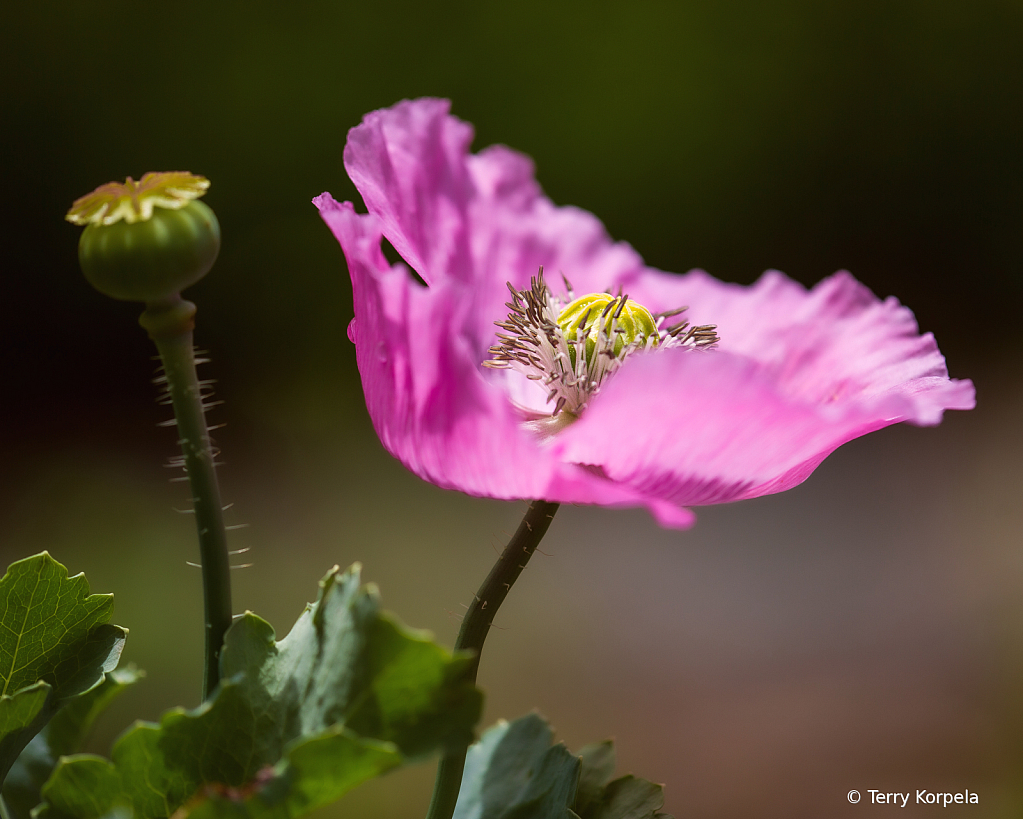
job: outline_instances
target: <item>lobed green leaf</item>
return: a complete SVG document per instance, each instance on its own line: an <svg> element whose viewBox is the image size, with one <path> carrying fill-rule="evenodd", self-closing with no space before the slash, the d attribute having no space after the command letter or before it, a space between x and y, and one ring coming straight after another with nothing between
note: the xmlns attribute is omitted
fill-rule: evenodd
<svg viewBox="0 0 1023 819"><path fill-rule="evenodd" d="M19 819L28 819L31 809L41 801L41 788L52 773L60 756L79 752L89 731L98 715L104 711L114 699L143 676L142 672L132 667L108 672L101 683L88 691L69 699L50 721L28 744L14 763L3 786L3 797L10 812Z"/></svg>
<svg viewBox="0 0 1023 819"><path fill-rule="evenodd" d="M580 815L582 819L662 819L671 819L667 815L658 812L664 801L663 786L630 775L626 775L608 783L599 801L591 805L590 809Z"/></svg>
<svg viewBox="0 0 1023 819"><path fill-rule="evenodd" d="M65 567L44 552L12 564L0 581L0 780L4 780L23 749L65 703L97 686L116 665L123 647L126 631L107 623L112 610L112 595L89 594L89 586L83 574L69 577Z"/></svg>
<svg viewBox="0 0 1023 819"><path fill-rule="evenodd" d="M510 723L501 722L487 731L469 751L453 819L671 819L658 811L663 804L663 787L629 775L612 780L615 764L613 744L609 741L586 746L576 755L570 754L562 744L552 745L553 735L546 721L536 713Z"/></svg>
<svg viewBox="0 0 1023 819"><path fill-rule="evenodd" d="M335 801L360 783L403 764L404 758L393 744L359 737L342 726L335 726L317 735L291 745L281 763L257 776L248 787L233 789L209 785L178 813L191 819L287 819L302 816L317 808Z"/></svg>
<svg viewBox="0 0 1023 819"><path fill-rule="evenodd" d="M510 723L501 722L486 732L478 743L472 746L467 755L462 784L453 819L570 819L581 768L580 760L569 753L563 744L552 745L553 735L547 723L538 714L532 714Z"/></svg>
<svg viewBox="0 0 1023 819"><path fill-rule="evenodd" d="M39 819L98 819L127 806L137 819L190 815L296 817L335 799L365 779L443 747L469 741L483 698L468 676L471 657L452 654L433 642L428 634L408 629L380 609L375 588L360 586L358 565L341 574L336 567L320 582L320 593L284 639L276 640L272 626L251 612L239 617L228 632L221 658L222 682L211 700L195 710L175 709L164 714L159 724L137 724L115 744L108 767L101 771L93 757L68 757L61 761L42 790L46 804L35 813Z"/></svg>
<svg viewBox="0 0 1023 819"><path fill-rule="evenodd" d="M575 806L576 812L582 815L587 815L591 808L599 804L603 796L606 787L613 775L616 763L616 756L612 740L586 745L577 752L581 762L581 768Z"/></svg>

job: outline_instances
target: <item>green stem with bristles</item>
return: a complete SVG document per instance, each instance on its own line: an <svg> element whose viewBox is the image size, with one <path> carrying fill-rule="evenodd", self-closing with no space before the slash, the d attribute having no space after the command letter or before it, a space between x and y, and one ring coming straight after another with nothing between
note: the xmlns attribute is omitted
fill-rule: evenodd
<svg viewBox="0 0 1023 819"><path fill-rule="evenodd" d="M481 651L497 611L548 529L560 504L533 500L518 528L479 589L463 620L454 649L468 649L476 652L469 673L472 680L476 679ZM464 746L445 753L439 764L432 798L427 819L451 819L458 798L468 747Z"/></svg>
<svg viewBox="0 0 1023 819"><path fill-rule="evenodd" d="M215 467L213 450L205 418L201 387L197 378L193 342L195 305L176 296L165 301L147 303L147 308L139 320L157 346L165 374L167 391L173 407L185 472L189 482L198 534L203 581L205 626L205 653L202 699L207 700L219 681L219 659L225 634L232 621L229 555L223 518L223 510Z"/></svg>

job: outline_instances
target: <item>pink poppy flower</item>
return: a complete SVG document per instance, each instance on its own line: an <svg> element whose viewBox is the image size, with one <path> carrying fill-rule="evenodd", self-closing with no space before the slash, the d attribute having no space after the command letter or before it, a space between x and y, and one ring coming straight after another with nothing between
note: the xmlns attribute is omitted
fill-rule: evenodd
<svg viewBox="0 0 1023 819"><path fill-rule="evenodd" d="M350 326L370 416L383 445L415 474L442 487L498 499L537 499L617 507L645 505L664 526L684 528L694 521L689 506L746 499L785 490L803 481L830 452L849 440L900 421L934 426L946 410L974 407L973 383L951 380L932 335L920 335L911 311L892 298L881 301L845 271L829 277L810 290L771 270L750 287L721 283L699 270L677 276L646 267L630 245L610 240L598 218L575 207L556 207L541 193L529 158L500 145L471 155L472 126L449 115L448 101L422 98L370 113L348 134L344 163L369 212L364 214L324 193L314 203L343 248L353 284L355 317ZM406 263L388 264L380 247L385 237ZM587 303L569 304L573 297L599 293Z"/></svg>

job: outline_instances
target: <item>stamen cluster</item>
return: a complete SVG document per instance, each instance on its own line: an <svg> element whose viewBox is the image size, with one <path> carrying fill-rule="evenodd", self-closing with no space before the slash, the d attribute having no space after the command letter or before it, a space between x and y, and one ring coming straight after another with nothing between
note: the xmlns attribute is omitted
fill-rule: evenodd
<svg viewBox="0 0 1023 819"><path fill-rule="evenodd" d="M547 404L553 403L552 417L567 414L574 418L580 415L603 386L634 352L644 350L680 347L708 349L718 342L715 325L691 326L688 320L665 326L666 319L681 315L687 306L654 315L622 293L592 294L576 299L570 282L562 275L567 296L565 300L553 294L547 286L542 266L527 290L518 291L508 282L512 298L506 305L510 311L506 320L494 323L505 332L496 333L500 342L488 350L493 357L482 364L492 369L514 369L548 389Z"/></svg>

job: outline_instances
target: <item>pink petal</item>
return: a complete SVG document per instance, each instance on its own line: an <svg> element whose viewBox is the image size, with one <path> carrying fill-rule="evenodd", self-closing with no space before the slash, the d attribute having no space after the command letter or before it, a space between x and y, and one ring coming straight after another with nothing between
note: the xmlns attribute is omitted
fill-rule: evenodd
<svg viewBox="0 0 1023 819"><path fill-rule="evenodd" d="M543 194L534 177L531 159L503 146L493 146L473 156L468 153L472 127L448 115L449 104L446 100L425 99L401 102L392 108L368 113L362 124L351 130L344 155L346 169L362 195L368 210L379 218L382 233L404 259L429 285L449 277L462 282L474 304L473 321L466 329L481 362L494 337L493 321L504 316L508 281L522 289L543 265L554 288L563 288L559 271L566 274L579 293L598 291L635 277L643 270L642 260L628 244L612 242L600 221L590 213L571 207L555 207Z"/></svg>
<svg viewBox="0 0 1023 819"><path fill-rule="evenodd" d="M882 302L843 271L808 291L773 270L749 288L719 282L699 271L680 277L647 268L628 244L613 242L595 216L572 207L554 207L535 182L530 158L499 145L470 156L471 126L448 115L449 102L428 99L409 101L370 114L349 135L344 161L370 212L362 216L324 194L315 201L345 251L353 284L356 317L350 326L371 418L384 446L419 476L448 488L498 498L534 498L615 506L645 504L663 525L685 527L694 519L684 505L722 502L780 491L802 482L831 450L853 438L900 420L934 425L945 409L973 407L973 384L950 380L933 337L919 334L912 314L892 298ZM656 313L687 304L691 323L717 325L722 340L717 351L660 350L632 358L592 401L582 418L544 446L522 429L500 375L480 371L495 336L494 321L505 318L506 282L523 289L541 264L553 289L560 290L562 271L580 294L618 287ZM379 247L383 235L430 287L416 285L403 265L388 266Z"/></svg>
<svg viewBox="0 0 1023 819"><path fill-rule="evenodd" d="M634 506L645 502L666 525L685 526L692 523L692 514L655 499L649 501L628 486L618 486L591 471L560 461L538 445L534 436L523 429L505 394L482 376L478 359L458 328L468 321L469 304L457 282L441 281L426 289L415 283L402 264L390 268L380 250L380 223L373 214L357 215L350 203L338 203L325 193L314 202L343 247L352 279L356 314L348 331L354 340L367 406L377 433L385 447L414 473L440 486L486 497L592 503L613 506Z"/></svg>
<svg viewBox="0 0 1023 819"><path fill-rule="evenodd" d="M730 299L717 305L737 334L731 347L747 348L746 355L729 351L727 330L723 330L721 349L703 352L676 349L652 352L632 358L592 402L582 418L558 436L553 449L566 461L597 466L611 479L680 506L719 503L782 491L802 482L831 451L853 438L902 420L925 425L939 422L943 409L970 409L974 403L972 383L949 380L931 336L917 336L911 313L893 300L879 302L846 273L824 281L809 293L778 274L770 274L749 290L711 284L703 273L690 277L694 289L729 291ZM790 324L779 327L773 306L785 306Z"/></svg>
<svg viewBox="0 0 1023 819"><path fill-rule="evenodd" d="M350 130L344 153L345 167L360 193L369 211L378 217L383 233L399 253L428 284L449 276L465 280L473 275L465 213L473 191L464 160L474 133L471 126L447 115L450 105L447 100L423 99L401 102L392 108L368 113L361 125Z"/></svg>
<svg viewBox="0 0 1023 819"><path fill-rule="evenodd" d="M809 291L777 271L768 271L751 288L720 282L699 270L681 277L650 271L629 285L630 295L658 312L670 304L692 306L684 317L695 323L716 323L721 340L717 349L752 359L776 384L779 391L793 400L809 403L828 403L890 393L920 393L911 416L901 419L924 425L939 424L943 409L968 409L974 406L971 382L949 382L945 363L931 334L920 335L912 312L892 297L882 301L844 270L822 281Z"/></svg>

